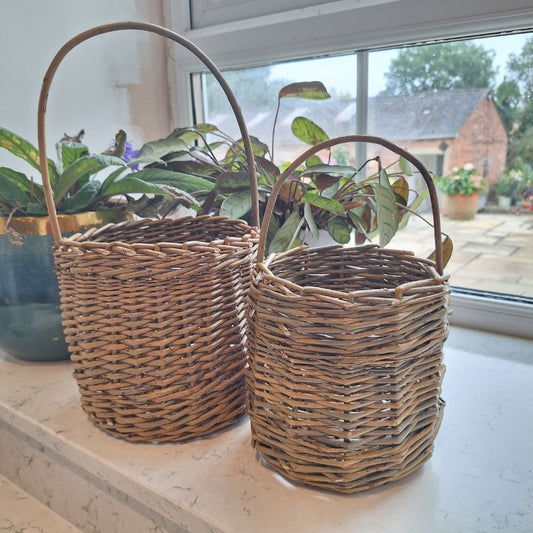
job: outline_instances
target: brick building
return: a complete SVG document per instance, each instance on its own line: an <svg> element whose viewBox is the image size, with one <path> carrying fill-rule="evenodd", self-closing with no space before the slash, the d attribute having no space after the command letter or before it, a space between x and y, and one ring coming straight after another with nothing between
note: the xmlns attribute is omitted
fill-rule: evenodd
<svg viewBox="0 0 533 533"><path fill-rule="evenodd" d="M501 118L488 89L463 89L418 94L406 97L376 97L370 99L368 132L388 139L400 145L422 160L427 168L438 175L446 174L454 167L472 163L491 185L501 178L505 168L507 145L507 134Z"/></svg>

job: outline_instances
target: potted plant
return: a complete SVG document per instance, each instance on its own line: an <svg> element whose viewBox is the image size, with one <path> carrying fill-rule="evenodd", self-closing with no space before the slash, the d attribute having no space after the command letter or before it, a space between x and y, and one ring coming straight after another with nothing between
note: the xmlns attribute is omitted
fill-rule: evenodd
<svg viewBox="0 0 533 533"><path fill-rule="evenodd" d="M454 167L451 173L438 179L438 186L443 194L443 213L452 219L467 220L473 219L478 209L479 194L485 185L485 181L478 173L474 165L468 163L461 167Z"/></svg>
<svg viewBox="0 0 533 533"><path fill-rule="evenodd" d="M42 185L23 173L7 167L0 167L0 348L18 358L29 360L59 360L69 358L61 325L58 284L53 271L52 238ZM65 136L57 145L58 161L48 161L61 230L66 234L78 232L90 227L123 220L136 214L155 213L159 204L166 198L173 197L185 203L195 203L185 192L170 187L148 182L138 177L132 170L146 159L132 158L133 154L124 132L120 131L110 149L100 154L91 154L82 141L83 131L76 137ZM39 153L32 144L7 129L0 128L0 145L39 171Z"/></svg>
<svg viewBox="0 0 533 533"><path fill-rule="evenodd" d="M399 228L405 225L410 214L418 207L426 194L411 196L406 177L412 173L409 163L402 158L384 167L379 156L370 158L358 169L352 164L337 165L328 151L320 156L313 156L295 172L292 180L284 186L276 204L276 209L268 230L268 248L270 252L283 251L300 244L318 239L320 233L326 233L334 242L346 244L355 233L355 240L358 244L379 234L380 245L385 246ZM183 188L183 179L187 176L189 186L187 190L198 202L202 213L217 213L234 218L248 219L251 205L245 158L239 143L212 124L199 124L189 127L176 129L166 138L148 143L141 148L141 156L158 157L161 161L149 165L140 173L152 180L151 173L159 170L159 180L167 179L166 183ZM275 165L271 148L259 139L252 137L257 170L260 205L263 209L280 172L288 163ZM277 119L282 99L291 97L319 99L329 98L327 91L321 82L292 83L280 90L275 115ZM310 146L330 138L319 126L305 117L295 117L290 127L295 136ZM276 123L274 119L272 139L273 147Z"/></svg>
<svg viewBox="0 0 533 533"><path fill-rule="evenodd" d="M493 189L498 196L498 204L500 208L508 209L515 203L521 183L521 177L518 171L513 169L505 173L500 180L494 185Z"/></svg>
<svg viewBox="0 0 533 533"><path fill-rule="evenodd" d="M508 173L512 173L517 182L515 193L515 199L517 204L519 204L522 209L529 211L533 210L532 202L533 196L533 167L528 163L524 162L521 157L517 157L513 162L513 169Z"/></svg>

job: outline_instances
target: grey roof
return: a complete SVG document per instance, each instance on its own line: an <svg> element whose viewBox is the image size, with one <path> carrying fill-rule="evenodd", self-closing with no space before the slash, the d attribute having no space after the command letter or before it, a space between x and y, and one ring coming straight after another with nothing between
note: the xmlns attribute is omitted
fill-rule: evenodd
<svg viewBox="0 0 533 533"><path fill-rule="evenodd" d="M417 140L427 139L452 138L456 136L461 127L472 113L482 99L489 94L489 89L466 89L441 91L433 93L425 92L410 96L384 97L369 98L369 109L368 132L392 140L406 139L406 131L410 139Z"/></svg>
<svg viewBox="0 0 533 533"><path fill-rule="evenodd" d="M442 91L433 93L427 92L409 96L378 96L369 98L368 119L368 134L382 137L393 141L404 140L417 140L455 137L461 127L482 99L489 94L489 89L461 89ZM276 145L289 144L294 143L295 139L290 129L291 121L297 116L307 117L317 124L331 137L354 133L356 121L356 100L340 100L333 98L321 101L287 98L282 101L276 130ZM269 113L256 109L242 108L250 133L270 145L274 111ZM231 115L224 113L211 118L212 122L231 135L237 135L236 124Z"/></svg>

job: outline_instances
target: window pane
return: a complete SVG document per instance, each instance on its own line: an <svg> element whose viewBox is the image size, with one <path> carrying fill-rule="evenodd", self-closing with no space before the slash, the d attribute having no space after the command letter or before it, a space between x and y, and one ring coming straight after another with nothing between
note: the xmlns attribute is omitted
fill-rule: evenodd
<svg viewBox="0 0 533 533"><path fill-rule="evenodd" d="M450 176L455 168L475 168L475 182L481 186L473 220L455 220L447 210L446 197L439 189L443 230L454 242L454 252L446 271L450 273L452 285L470 289L533 297L533 213L530 206L533 196L533 81L532 75L533 35L529 33L373 52L369 53L367 116L367 133L393 141L416 156L435 177ZM274 148L274 161L279 164L292 159L308 147L291 133L291 122L297 116L304 116L317 124L331 137L356 133L356 116L357 54L352 54L225 72L225 76L234 91L243 111L250 133ZM203 94L198 119L214 123L235 139L238 134L238 128L223 94L210 75L202 75ZM428 256L434 249L432 229L416 216L412 216L408 225L395 238L389 246L413 250L417 255ZM332 96L329 100L282 99L272 144L272 130L280 88L293 81L322 81ZM338 163L355 163L354 147L336 149L333 155ZM421 177L415 174L410 180L411 200L427 189ZM431 216L428 198L420 203L419 214L427 219ZM501 198L507 195L505 184L510 187L511 205L505 207ZM368 157L377 155L375 147L368 147Z"/></svg>
<svg viewBox="0 0 533 533"><path fill-rule="evenodd" d="M528 199L533 183L533 120L526 110L533 109L531 68L533 53L533 33L370 53L369 59L369 83L368 132L385 137L410 151L436 176L451 175L458 180L459 172L453 173L453 169L473 165L483 182L472 220L458 220L452 217L464 215L465 207L457 215L451 210L452 198L440 192L443 232L450 236L454 245L454 253L446 270L450 273L452 285L464 288L533 297L533 216ZM420 218L412 217L408 225L390 245L413 250L416 254L427 255L434 249L431 232ZM508 193L501 181L510 181L511 206L504 204L500 198ZM412 185L419 193L425 189L422 179L413 179ZM429 201L420 208L423 216L429 215Z"/></svg>
<svg viewBox="0 0 533 533"><path fill-rule="evenodd" d="M331 96L329 100L318 100L298 98L285 98L281 100L274 136L274 161L279 164L291 159L305 150L308 146L291 133L291 123L295 117L302 116L311 120L323 129L331 137L355 132L356 55L333 57L283 63L264 67L226 71L224 75L236 97L242 110L250 134L256 137L271 147L274 121L278 99L278 94L281 88L291 83L317 81L322 82ZM235 139L239 135L237 125L225 96L211 74L202 74L203 96L201 109L197 109L197 114L203 121L215 124L223 131Z"/></svg>

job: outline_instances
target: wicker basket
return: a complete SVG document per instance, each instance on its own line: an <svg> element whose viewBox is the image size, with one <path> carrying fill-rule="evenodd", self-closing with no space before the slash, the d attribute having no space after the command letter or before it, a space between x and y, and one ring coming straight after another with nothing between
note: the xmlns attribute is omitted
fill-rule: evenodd
<svg viewBox="0 0 533 533"><path fill-rule="evenodd" d="M264 259L266 230L260 236L257 265L249 293L249 321L247 385L253 445L274 469L293 481L342 493L353 493L394 481L412 472L430 457L444 407L440 394L443 374L442 349L447 333L449 288L446 277L442 275L442 251L438 205L433 182L420 162L393 144L375 137L349 136L325 142L309 150L294 162L279 178L265 213L261 227L268 226L275 200L283 182L295 168L317 151L344 142L361 141L377 143L407 158L420 170L430 189L434 217L437 263L415 257L409 252L385 249L372 245L350 248L335 246L316 248L302 247Z"/></svg>
<svg viewBox="0 0 533 533"><path fill-rule="evenodd" d="M258 231L241 220L207 216L191 217L175 220L144 220L107 226L65 239L60 236L48 173L44 121L47 95L53 74L66 53L79 43L95 35L123 29L140 29L163 35L185 46L206 64L225 90L240 126L250 172L252 201L257 204L255 172L251 144L239 109L229 88L212 62L193 45L180 36L161 27L143 23L125 22L94 28L69 41L54 58L44 79L39 107L39 144L43 182L56 245L54 253L59 284L64 329L84 410L94 424L112 434L131 441L180 441L206 435L234 422L245 413L246 386L244 381L246 320L245 306L252 266L257 249ZM258 214L254 208L254 221L257 226Z"/></svg>

